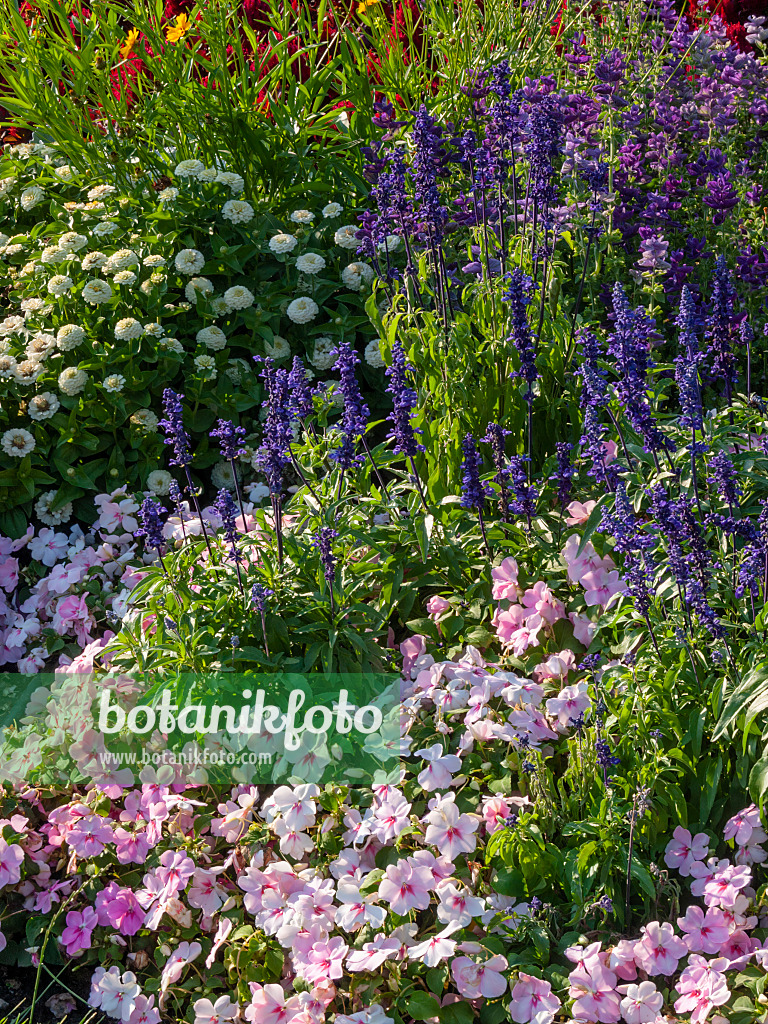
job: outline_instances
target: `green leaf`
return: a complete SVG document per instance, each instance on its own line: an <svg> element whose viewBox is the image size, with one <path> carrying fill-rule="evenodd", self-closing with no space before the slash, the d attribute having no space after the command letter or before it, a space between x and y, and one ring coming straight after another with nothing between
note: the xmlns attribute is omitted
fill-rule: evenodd
<svg viewBox="0 0 768 1024"><path fill-rule="evenodd" d="M434 996L422 991L417 991L410 997L405 1005L406 1010L414 1020L425 1020L429 1018L437 1016L440 1012L440 1005Z"/></svg>
<svg viewBox="0 0 768 1024"><path fill-rule="evenodd" d="M455 1002L441 1008L438 1015L441 1024L472 1024L475 1018L474 1013L470 1005L465 1002Z"/></svg>
<svg viewBox="0 0 768 1024"><path fill-rule="evenodd" d="M768 757L763 757L756 763L752 767L749 778L749 793L754 803L761 808L762 806L764 795L768 789Z"/></svg>

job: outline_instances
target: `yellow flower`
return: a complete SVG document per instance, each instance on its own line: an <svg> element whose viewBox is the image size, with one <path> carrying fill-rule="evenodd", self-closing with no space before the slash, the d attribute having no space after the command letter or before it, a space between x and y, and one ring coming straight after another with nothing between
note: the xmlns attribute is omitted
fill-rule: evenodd
<svg viewBox="0 0 768 1024"><path fill-rule="evenodd" d="M166 35L166 41L175 43L180 40L189 29L189 24L187 15L184 12L176 17L175 25L168 28Z"/></svg>
<svg viewBox="0 0 768 1024"><path fill-rule="evenodd" d="M132 52L135 44L140 34L139 30L134 28L129 31L126 37L124 44L120 49L120 54L123 59L127 59Z"/></svg>
<svg viewBox="0 0 768 1024"><path fill-rule="evenodd" d="M377 4L381 0L362 0L358 3L357 12L359 16L365 14L368 8Z"/></svg>

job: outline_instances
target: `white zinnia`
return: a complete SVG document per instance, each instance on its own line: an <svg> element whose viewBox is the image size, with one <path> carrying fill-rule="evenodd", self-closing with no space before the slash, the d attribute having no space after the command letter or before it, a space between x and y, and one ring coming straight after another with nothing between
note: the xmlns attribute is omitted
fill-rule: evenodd
<svg viewBox="0 0 768 1024"><path fill-rule="evenodd" d="M36 446L34 437L30 432L22 428L13 428L4 432L0 441L0 447L8 456L16 458L23 458L34 450Z"/></svg>
<svg viewBox="0 0 768 1024"><path fill-rule="evenodd" d="M168 187L158 192L158 199L163 202L175 200L179 194L179 190L174 187Z"/></svg>
<svg viewBox="0 0 768 1024"><path fill-rule="evenodd" d="M110 256L104 265L104 272L111 274L137 265L140 261L134 251L127 249L120 249Z"/></svg>
<svg viewBox="0 0 768 1024"><path fill-rule="evenodd" d="M242 200L230 200L224 204L222 211L222 215L224 219L229 221L234 224L244 224L250 222L254 216L254 210L249 202Z"/></svg>
<svg viewBox="0 0 768 1024"><path fill-rule="evenodd" d="M100 268L104 266L108 259L107 255L101 251L95 250L85 255L81 261L81 265L82 269L88 271Z"/></svg>
<svg viewBox="0 0 768 1024"><path fill-rule="evenodd" d="M64 164L54 169L54 173L62 180L68 182L72 180L75 175L74 169L68 164Z"/></svg>
<svg viewBox="0 0 768 1024"><path fill-rule="evenodd" d="M314 214L307 210L303 209L301 210L297 210L291 213L290 219L293 223L304 224L312 224L315 218Z"/></svg>
<svg viewBox="0 0 768 1024"><path fill-rule="evenodd" d="M271 237L269 243L269 247L272 252L276 254L283 254L291 252L295 247L297 243L296 237L287 233L281 232Z"/></svg>
<svg viewBox="0 0 768 1024"><path fill-rule="evenodd" d="M100 201L117 191L116 187L110 184L101 184L90 189L87 194L87 199L90 201Z"/></svg>
<svg viewBox="0 0 768 1024"><path fill-rule="evenodd" d="M253 293L248 289L241 285L235 285L226 290L223 296L229 310L234 310L248 308L254 304L255 298Z"/></svg>
<svg viewBox="0 0 768 1024"><path fill-rule="evenodd" d="M333 339L327 336L320 336L315 339L313 353L310 359L311 364L318 370L326 370L335 364L335 356L330 353L335 349L336 344Z"/></svg>
<svg viewBox="0 0 768 1024"><path fill-rule="evenodd" d="M356 291L360 291L364 285L368 283L373 279L374 273L371 267L364 263L360 262L352 262L342 272L341 278L344 285L351 290Z"/></svg>
<svg viewBox="0 0 768 1024"><path fill-rule="evenodd" d="M0 379L9 379L15 376L17 361L15 357L7 353L0 354Z"/></svg>
<svg viewBox="0 0 768 1024"><path fill-rule="evenodd" d="M159 339L157 347L159 351L169 352L177 354L182 354L184 350L182 345L179 340L173 337L164 337Z"/></svg>
<svg viewBox="0 0 768 1024"><path fill-rule="evenodd" d="M105 379L103 383L104 390L110 393L116 393L122 391L125 385L126 381L125 377L120 374L112 374Z"/></svg>
<svg viewBox="0 0 768 1024"><path fill-rule="evenodd" d="M113 278L113 283L122 286L131 286L136 282L137 276L133 271L127 270L123 270L116 273Z"/></svg>
<svg viewBox="0 0 768 1024"><path fill-rule="evenodd" d="M221 461L212 466L211 477L211 483L215 488L220 489L234 490L235 486L235 476L229 461Z"/></svg>
<svg viewBox="0 0 768 1024"><path fill-rule="evenodd" d="M322 214L325 219L333 219L339 216L343 212L343 208L339 203L331 202L326 205L322 210Z"/></svg>
<svg viewBox="0 0 768 1024"><path fill-rule="evenodd" d="M164 496L169 494L170 490L170 485L173 478L170 472L163 470L155 470L150 472L147 478L147 487L150 492L157 496Z"/></svg>
<svg viewBox="0 0 768 1024"><path fill-rule="evenodd" d="M176 167L174 172L176 176L182 178L197 177L200 172L205 170L205 166L200 160L194 159L187 159L180 162Z"/></svg>
<svg viewBox="0 0 768 1024"><path fill-rule="evenodd" d="M185 296L187 300L193 303L197 301L198 294L205 296L213 295L214 289L214 285L209 279L202 277L192 277L185 286Z"/></svg>
<svg viewBox="0 0 768 1024"><path fill-rule="evenodd" d="M20 204L25 211L29 211L35 207L45 196L44 190L37 186L31 186L23 191L20 197Z"/></svg>
<svg viewBox="0 0 768 1024"><path fill-rule="evenodd" d="M196 357L193 361L197 369L209 379L215 379L217 375L215 360L211 356L201 355Z"/></svg>
<svg viewBox="0 0 768 1024"><path fill-rule="evenodd" d="M44 360L56 347L56 339L53 335L41 332L33 337L31 341L27 344L25 351L28 358L39 360Z"/></svg>
<svg viewBox="0 0 768 1024"><path fill-rule="evenodd" d="M59 375L58 384L61 391L69 396L73 396L81 392L84 388L88 379L87 373L79 367L68 367Z"/></svg>
<svg viewBox="0 0 768 1024"><path fill-rule="evenodd" d="M55 489L42 493L35 505L35 512L40 522L47 526L57 526L67 522L71 519L73 511L73 506L71 502L67 502L53 512L51 507L56 500L58 493Z"/></svg>
<svg viewBox="0 0 768 1024"><path fill-rule="evenodd" d="M401 237L395 234L386 236L386 240L377 243L376 247L378 251L382 253L386 252L393 253L398 250L401 242Z"/></svg>
<svg viewBox="0 0 768 1024"><path fill-rule="evenodd" d="M285 338L275 334L271 343L265 341L265 347L266 355L271 358L278 361L287 358L291 353L290 345Z"/></svg>
<svg viewBox="0 0 768 1024"><path fill-rule="evenodd" d="M69 351L73 349L85 339L85 331L81 326L73 324L65 324L60 327L57 333L56 337L58 348L62 351Z"/></svg>
<svg viewBox="0 0 768 1024"><path fill-rule="evenodd" d="M44 365L37 359L31 358L17 363L14 369L14 378L16 382L22 385L29 385L34 384L44 370Z"/></svg>
<svg viewBox="0 0 768 1024"><path fill-rule="evenodd" d="M177 254L175 258L175 267L181 273L191 277L199 272L203 267L205 263L205 259L202 253L195 249L184 249Z"/></svg>
<svg viewBox="0 0 768 1024"><path fill-rule="evenodd" d="M47 288L48 292L54 296L59 297L65 294L73 287L73 282L70 277L63 275L55 275L48 281Z"/></svg>
<svg viewBox="0 0 768 1024"><path fill-rule="evenodd" d="M60 402L56 395L50 392L42 392L30 398L28 405L28 413L31 419L37 421L43 421L49 419L56 413L60 406Z"/></svg>
<svg viewBox="0 0 768 1024"><path fill-rule="evenodd" d="M211 326L204 328L197 332L196 339L199 343L203 344L209 349L215 351L223 349L227 342L226 336L220 328L212 324Z"/></svg>
<svg viewBox="0 0 768 1024"><path fill-rule="evenodd" d="M380 350L380 340L375 338L369 342L364 351L364 357L366 362L373 368L380 368L384 367L385 363Z"/></svg>
<svg viewBox="0 0 768 1024"><path fill-rule="evenodd" d="M130 421L134 426L147 432L153 433L157 431L159 422L157 415L147 409L141 409L130 416Z"/></svg>
<svg viewBox="0 0 768 1024"><path fill-rule="evenodd" d="M133 318L125 318L118 321L114 329L114 335L117 340L121 341L134 340L140 338L144 333L144 329L141 323L137 320Z"/></svg>
<svg viewBox="0 0 768 1024"><path fill-rule="evenodd" d="M316 317L319 311L319 307L311 297L303 296L292 301L287 307L286 314L291 321L298 324L308 323Z"/></svg>
<svg viewBox="0 0 768 1024"><path fill-rule="evenodd" d="M309 252L299 256L296 260L296 267L302 273L313 275L317 274L325 268L326 264L326 260L319 254Z"/></svg>
<svg viewBox="0 0 768 1024"><path fill-rule="evenodd" d="M354 225L348 224L337 229L334 236L334 242L342 248L350 250L358 248L359 242L356 236L359 229Z"/></svg>
<svg viewBox="0 0 768 1024"><path fill-rule="evenodd" d="M144 332L147 336L155 338L162 338L165 332L165 328L158 322L150 322L143 325Z"/></svg>
<svg viewBox="0 0 768 1024"><path fill-rule="evenodd" d="M78 251L86 245L88 241L87 236L79 234L71 230L60 237L58 244L60 248L66 252L73 253Z"/></svg>
<svg viewBox="0 0 768 1024"><path fill-rule="evenodd" d="M68 257L67 251L56 245L46 246L41 252L40 261L44 264L58 264Z"/></svg>
<svg viewBox="0 0 768 1024"><path fill-rule="evenodd" d="M118 225L111 221L102 221L93 228L93 234L99 237L105 237L118 231L119 229Z"/></svg>
<svg viewBox="0 0 768 1024"><path fill-rule="evenodd" d="M216 182L228 186L232 194L238 194L243 191L245 183L242 176L234 172L224 171L219 171L216 176Z"/></svg>
<svg viewBox="0 0 768 1024"><path fill-rule="evenodd" d="M150 254L144 258L143 263L145 267L153 269L166 266L167 260L162 255L156 254Z"/></svg>
<svg viewBox="0 0 768 1024"><path fill-rule="evenodd" d="M85 301L92 305L96 305L105 303L109 301L113 294L111 287L107 282L101 279L95 278L86 282L83 288L82 296Z"/></svg>

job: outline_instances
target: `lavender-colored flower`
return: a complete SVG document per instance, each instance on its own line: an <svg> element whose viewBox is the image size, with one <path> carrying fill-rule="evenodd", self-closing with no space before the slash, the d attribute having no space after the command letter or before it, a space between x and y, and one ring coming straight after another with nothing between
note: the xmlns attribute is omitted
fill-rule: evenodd
<svg viewBox="0 0 768 1024"><path fill-rule="evenodd" d="M672 268L667 259L669 242L658 236L650 236L640 242L641 257L637 265L651 272L666 271Z"/></svg>
<svg viewBox="0 0 768 1024"><path fill-rule="evenodd" d="M603 356L600 342L592 332L582 331L577 338L582 350L582 363L576 371L582 382L582 388L580 400L582 407L591 406L595 409L605 406L608 399L608 393L606 379L606 371L600 367L598 361Z"/></svg>
<svg viewBox="0 0 768 1024"><path fill-rule="evenodd" d="M726 172L706 182L706 188L709 194L702 197L702 202L715 211L719 218L716 215L716 220L721 223L725 213L738 205L739 197L730 179L730 172Z"/></svg>
<svg viewBox="0 0 768 1024"><path fill-rule="evenodd" d="M169 484L169 495L170 499L173 504L176 514L183 523L185 513L183 495L176 480L172 479Z"/></svg>
<svg viewBox="0 0 768 1024"><path fill-rule="evenodd" d="M394 452L410 459L426 449L416 441L415 432L411 422L412 411L418 400L417 393L408 385L408 374L411 370L399 341L392 346L392 365L385 371L389 381L387 390L392 398L394 408L388 419L393 428L388 436L395 441Z"/></svg>
<svg viewBox="0 0 768 1024"><path fill-rule="evenodd" d="M535 345L526 312L531 293L531 281L517 266L508 276L509 286L503 297L510 305L510 314L512 330L509 338L518 352L520 367L512 376L521 377L528 385L526 399L530 404L533 400L533 383L538 379Z"/></svg>
<svg viewBox="0 0 768 1024"><path fill-rule="evenodd" d="M267 416L264 424L263 442L256 454L257 463L263 472L272 495L281 495L285 469L291 463L290 448L292 433L290 423L288 373L285 369L274 369L271 360L267 359L261 375L266 387Z"/></svg>
<svg viewBox="0 0 768 1024"><path fill-rule="evenodd" d="M338 536L338 532L328 526L323 526L315 533L313 544L318 550L324 577L329 587L332 588L335 576L336 562L333 553L332 547L334 539Z"/></svg>
<svg viewBox="0 0 768 1024"><path fill-rule="evenodd" d="M246 432L244 427L236 426L230 421L219 419L216 427L210 431L210 436L218 440L220 448L221 455L224 460L233 461L247 451L241 442Z"/></svg>
<svg viewBox="0 0 768 1024"><path fill-rule="evenodd" d="M148 496L143 501L138 511L139 527L136 531L136 536L144 537L147 546L160 549L164 546L163 525L161 517L167 510Z"/></svg>
<svg viewBox="0 0 768 1024"><path fill-rule="evenodd" d="M468 432L462 442L463 459L462 471L461 506L466 509L475 508L482 511L486 498L490 496L492 492L481 481L482 458L478 451L473 436Z"/></svg>
<svg viewBox="0 0 768 1024"><path fill-rule="evenodd" d="M448 216L447 209L442 205L437 184L437 173L441 166L443 158L442 131L428 112L426 107L422 105L415 119L412 137L414 152L412 163L412 172L414 183L414 195L419 205L419 214L422 226L427 232L431 245L436 246L441 241Z"/></svg>
<svg viewBox="0 0 768 1024"><path fill-rule="evenodd" d="M360 361L356 352L349 342L341 342L336 351L336 366L340 375L339 389L344 399L341 426L342 441L340 446L329 452L329 458L338 463L342 470L347 470L357 462L364 460L365 456L355 454L356 440L365 434L368 426L369 409L363 399L356 376L355 368Z"/></svg>
<svg viewBox="0 0 768 1024"><path fill-rule="evenodd" d="M240 553L237 544L239 534L236 523L238 510L230 492L226 489L221 489L214 504L215 511L222 521L222 528L225 537L230 546L229 556L234 562L239 563L243 562L243 557Z"/></svg>
<svg viewBox="0 0 768 1024"><path fill-rule="evenodd" d="M166 388L163 393L163 402L165 418L159 421L159 425L165 433L165 443L172 446L174 451L174 457L169 460L171 465L187 467L191 464L192 458L189 441L183 423L182 394L178 394L170 388Z"/></svg>
<svg viewBox="0 0 768 1024"><path fill-rule="evenodd" d="M302 421L306 420L314 411L313 393L309 381L305 367L300 357L295 355L288 378L289 404L289 414L291 419Z"/></svg>
<svg viewBox="0 0 768 1024"><path fill-rule="evenodd" d="M260 613L264 612L269 598L275 594L272 589L266 588L260 583L255 583L252 588L251 593L251 600L256 610Z"/></svg>

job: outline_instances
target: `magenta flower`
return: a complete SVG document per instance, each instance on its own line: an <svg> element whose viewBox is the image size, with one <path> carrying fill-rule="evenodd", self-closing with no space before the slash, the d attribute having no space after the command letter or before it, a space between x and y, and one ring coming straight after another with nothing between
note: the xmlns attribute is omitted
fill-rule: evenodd
<svg viewBox="0 0 768 1024"><path fill-rule="evenodd" d="M167 898L174 895L180 890L184 888L195 870L195 865L191 858L181 851L166 850L160 857L160 866L157 870L156 875L163 891L163 897Z"/></svg>
<svg viewBox="0 0 768 1024"><path fill-rule="evenodd" d="M79 856L83 858L94 857L102 853L107 845L113 841L113 830L107 819L96 815L87 815L77 819L66 836L67 843L75 852Z"/></svg>
<svg viewBox="0 0 768 1024"><path fill-rule="evenodd" d="M749 845L753 830L761 828L761 823L759 809L752 803L736 815L729 819L724 828L723 836L725 840L734 839L737 846L744 846Z"/></svg>
<svg viewBox="0 0 768 1024"><path fill-rule="evenodd" d="M145 832L140 831L131 833L121 827L117 827L114 832L115 850L118 861L122 864L134 863L139 865L144 863L151 847Z"/></svg>
<svg viewBox="0 0 768 1024"><path fill-rule="evenodd" d="M82 912L74 911L68 912L66 916L66 926L61 937L61 941L68 956L74 956L86 949L90 948L92 933L98 922L96 912L90 907L86 907Z"/></svg>
<svg viewBox="0 0 768 1024"><path fill-rule="evenodd" d="M529 1024L534 1021L538 1024L552 1024L554 1017L561 1005L560 999L551 992L551 983L520 972L516 983L512 991L512 1001L510 1007L510 1018L518 1024Z"/></svg>
<svg viewBox="0 0 768 1024"><path fill-rule="evenodd" d="M0 836L0 890L7 885L13 885L19 882L21 875L21 865L24 859L24 850L18 844L9 844Z"/></svg>
<svg viewBox="0 0 768 1024"><path fill-rule="evenodd" d="M127 888L121 888L106 904L105 909L109 924L123 935L132 936L136 934L144 924L145 913L139 901L133 891Z"/></svg>
<svg viewBox="0 0 768 1024"><path fill-rule="evenodd" d="M427 600L426 609L429 617L437 624L451 609L449 601L437 595L434 595Z"/></svg>
<svg viewBox="0 0 768 1024"><path fill-rule="evenodd" d="M639 967L651 976L661 975L670 976L677 970L678 961L689 953L688 947L675 933L671 924L654 921L642 928L642 939L635 944L635 959Z"/></svg>
<svg viewBox="0 0 768 1024"><path fill-rule="evenodd" d="M713 1008L725 1004L731 996L722 973L714 972L695 971L691 974L686 971L680 978L675 987L681 995L674 1003L675 1012L690 1014L691 1024L702 1024Z"/></svg>
<svg viewBox="0 0 768 1024"><path fill-rule="evenodd" d="M299 1008L298 997L294 995L287 999L282 987L277 984L268 984L263 986L257 983L251 983L252 1000L245 1011L245 1018L255 1024L285 1024L298 1016Z"/></svg>
<svg viewBox="0 0 768 1024"><path fill-rule="evenodd" d="M714 954L719 952L722 945L729 939L729 925L724 913L720 909L713 907L708 908L706 914L700 906L692 905L687 908L685 916L677 919L678 926L685 934L684 940L688 948L692 952L702 951L709 954Z"/></svg>
<svg viewBox="0 0 768 1024"><path fill-rule="evenodd" d="M750 868L746 865L739 866L729 864L724 868L720 869L704 884L703 897L707 906L719 905L725 908L732 908L735 904L740 891L748 886L752 879Z"/></svg>
<svg viewBox="0 0 768 1024"><path fill-rule="evenodd" d="M484 963L476 963L467 956L456 957L451 963L451 972L458 991L465 999L474 999L481 998L492 999L497 998L505 992L507 987L507 980L501 972L507 969L508 963L505 957L496 954Z"/></svg>
<svg viewBox="0 0 768 1024"><path fill-rule="evenodd" d="M664 856L664 860L668 867L676 869L684 877L688 877L691 873L691 868L694 862L703 860L708 853L709 840L705 833L698 833L694 838L689 831L678 825L673 832L673 838L667 845Z"/></svg>
<svg viewBox="0 0 768 1024"><path fill-rule="evenodd" d="M585 603L589 606L599 605L607 608L613 597L626 592L626 585L619 575L618 571L607 571L602 569L585 573L579 581L585 590Z"/></svg>

